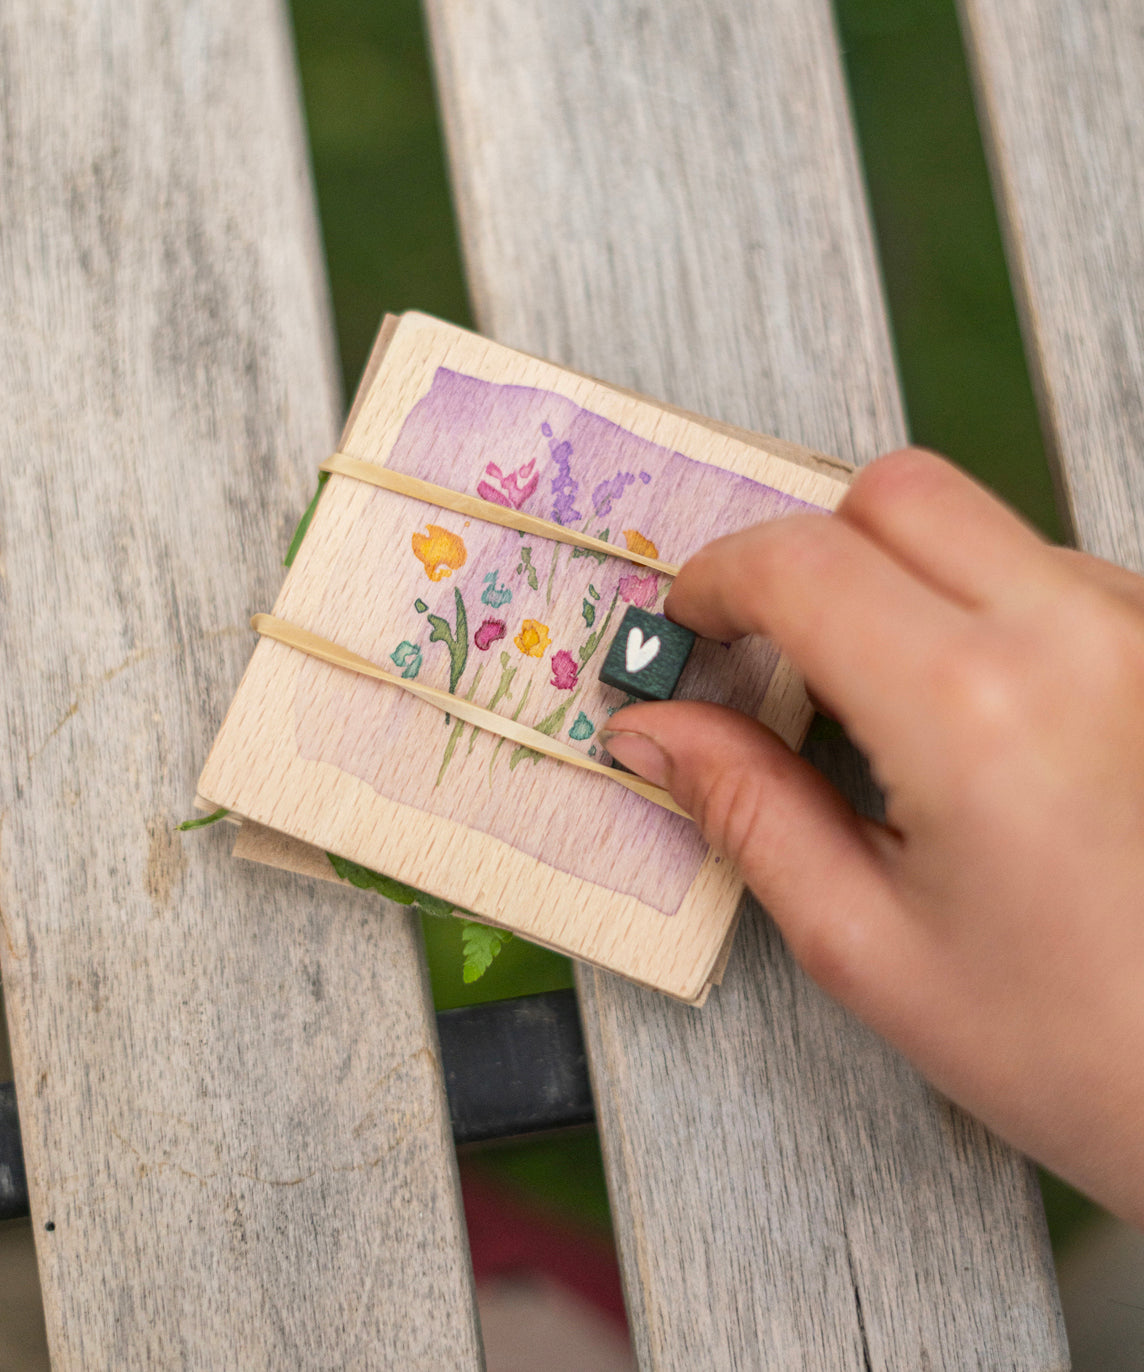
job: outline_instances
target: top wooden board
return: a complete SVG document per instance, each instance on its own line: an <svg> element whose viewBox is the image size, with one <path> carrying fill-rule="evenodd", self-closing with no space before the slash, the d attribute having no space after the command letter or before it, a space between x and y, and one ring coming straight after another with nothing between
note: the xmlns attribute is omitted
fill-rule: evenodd
<svg viewBox="0 0 1144 1372"><path fill-rule="evenodd" d="M201 797L283 834L374 868L542 942L689 1001L701 999L731 928L743 883L731 865L703 843L694 825L613 783L473 728L387 684L345 672L274 641L259 644L200 779ZM384 329L341 442L342 452L677 563L720 534L800 509L831 511L846 491L847 468L810 452L720 427L413 313ZM476 520L342 475L332 476L273 613L408 679L443 688L607 762L598 735L626 698L596 677L626 603L659 609L669 578L623 561ZM767 641L753 638L732 646L700 641L676 694L725 702L758 716L797 746L812 714L800 679Z"/></svg>

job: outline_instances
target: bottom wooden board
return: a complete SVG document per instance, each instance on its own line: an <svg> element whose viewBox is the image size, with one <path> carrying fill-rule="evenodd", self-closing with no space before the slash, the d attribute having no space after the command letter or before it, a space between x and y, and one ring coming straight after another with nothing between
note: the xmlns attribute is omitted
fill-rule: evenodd
<svg viewBox="0 0 1144 1372"><path fill-rule="evenodd" d="M233 857L261 863L307 877L348 885L336 872L325 850L252 821L242 821L233 849ZM730 954L738 921L737 915L730 928L707 981L695 996L684 1002L696 1008L702 1007L713 985L719 985ZM498 921L477 917L465 911L465 918L496 926ZM554 946L541 939L530 939L546 947Z"/></svg>

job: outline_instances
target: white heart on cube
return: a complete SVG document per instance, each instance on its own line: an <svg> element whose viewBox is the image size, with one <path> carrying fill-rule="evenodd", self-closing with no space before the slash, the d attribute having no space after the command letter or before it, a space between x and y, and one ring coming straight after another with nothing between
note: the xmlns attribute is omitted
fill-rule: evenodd
<svg viewBox="0 0 1144 1372"><path fill-rule="evenodd" d="M656 634L645 640L640 628L633 626L629 631L626 644L625 666L628 673L635 674L647 667L657 656L661 646L661 640Z"/></svg>

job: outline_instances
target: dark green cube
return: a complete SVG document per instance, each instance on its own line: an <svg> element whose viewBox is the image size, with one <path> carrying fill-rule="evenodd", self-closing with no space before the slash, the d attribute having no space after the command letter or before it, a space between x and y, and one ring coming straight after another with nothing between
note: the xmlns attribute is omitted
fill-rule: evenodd
<svg viewBox="0 0 1144 1372"><path fill-rule="evenodd" d="M695 641L695 633L664 618L633 606L629 606L607 653L599 678L601 682L644 700L666 700L672 696Z"/></svg>

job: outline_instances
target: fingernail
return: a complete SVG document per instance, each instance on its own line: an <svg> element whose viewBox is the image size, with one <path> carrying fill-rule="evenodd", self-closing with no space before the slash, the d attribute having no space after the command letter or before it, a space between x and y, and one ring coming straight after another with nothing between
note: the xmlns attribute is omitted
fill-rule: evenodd
<svg viewBox="0 0 1144 1372"><path fill-rule="evenodd" d="M668 783L669 767L668 758L661 748L648 737L634 732L621 731L617 732L604 732L601 736L601 743L613 757L626 767L656 785L666 787Z"/></svg>

